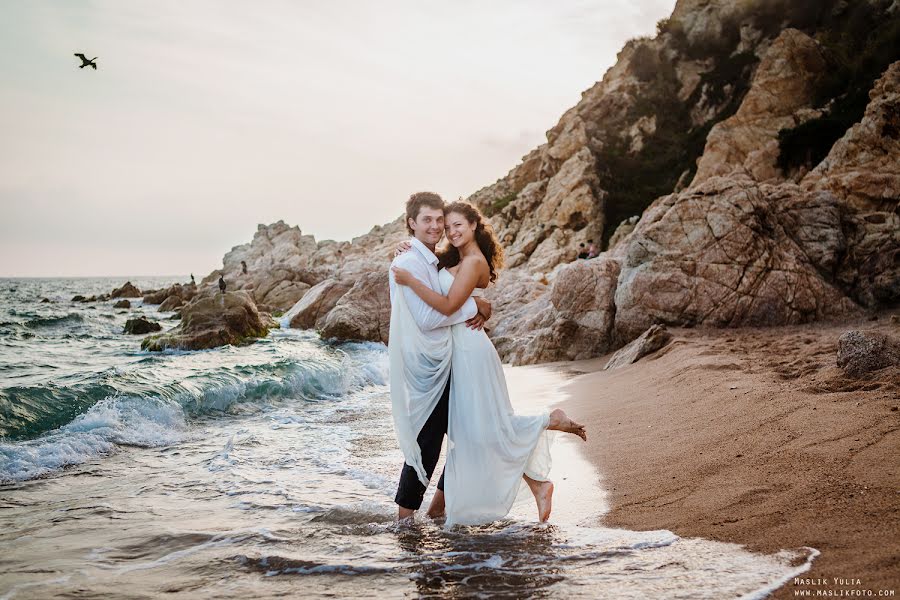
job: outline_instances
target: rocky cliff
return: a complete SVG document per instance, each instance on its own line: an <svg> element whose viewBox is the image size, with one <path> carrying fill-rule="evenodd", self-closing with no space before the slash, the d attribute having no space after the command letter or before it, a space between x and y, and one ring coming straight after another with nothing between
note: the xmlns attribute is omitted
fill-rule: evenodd
<svg viewBox="0 0 900 600"><path fill-rule="evenodd" d="M899 303L900 289L900 61L900 4L888 1L679 0L670 18L659 23L657 37L628 41L615 64L547 134L547 142L531 151L508 174L469 197L490 218L507 251L508 267L489 294L495 306L491 336L504 359L517 363L586 358L625 344L653 324L728 326L789 324L831 318ZM269 310L286 310L302 299L292 323L322 330L322 335L387 341L386 269L396 242L406 236L401 218L348 242L319 242L282 222L260 227L252 242L226 253L222 268L203 280L210 283L222 273ZM578 245L593 238L607 247L597 259L575 262Z"/></svg>

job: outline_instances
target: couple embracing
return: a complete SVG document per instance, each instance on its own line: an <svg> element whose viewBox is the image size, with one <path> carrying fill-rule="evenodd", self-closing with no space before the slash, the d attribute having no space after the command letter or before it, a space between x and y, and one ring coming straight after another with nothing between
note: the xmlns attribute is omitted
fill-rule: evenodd
<svg viewBox="0 0 900 600"><path fill-rule="evenodd" d="M548 479L550 461L548 430L564 431L586 439L584 427L568 418L561 409L538 415L516 415L510 401L501 361L482 324L490 317L491 305L480 296L494 282L503 263L503 251L481 213L471 203L459 201L445 205L438 194L423 192L411 195L406 206L406 225L413 238L401 246L390 270L391 317L389 339L390 385L395 431L405 460L395 498L401 519L411 519L420 506L439 457L444 435L448 437L446 464L427 514L434 518L446 516L446 526L486 524L507 515L523 478L536 499L539 521L549 519L554 484ZM436 254L436 246L445 233L450 246Z"/></svg>

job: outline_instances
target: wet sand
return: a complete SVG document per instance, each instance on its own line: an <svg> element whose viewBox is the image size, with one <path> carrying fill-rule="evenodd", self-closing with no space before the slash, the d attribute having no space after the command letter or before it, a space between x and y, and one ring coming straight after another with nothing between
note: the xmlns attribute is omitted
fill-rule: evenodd
<svg viewBox="0 0 900 600"><path fill-rule="evenodd" d="M574 377L563 389L571 398L562 405L575 418L587 424L590 439L583 450L598 469L610 508L600 519L601 525L639 530L668 529L683 537L698 537L747 545L747 549L764 552L810 546L822 552L800 582L789 582L773 594L772 598L847 594L847 590L891 590L900 597L900 409L900 368L881 369L864 379L850 379L836 366L837 338L849 329L876 330L900 337L900 327L884 312L877 321L860 320L852 323L721 330L671 329L675 339L660 351L624 368L602 371L610 355L593 360L553 365Z"/></svg>

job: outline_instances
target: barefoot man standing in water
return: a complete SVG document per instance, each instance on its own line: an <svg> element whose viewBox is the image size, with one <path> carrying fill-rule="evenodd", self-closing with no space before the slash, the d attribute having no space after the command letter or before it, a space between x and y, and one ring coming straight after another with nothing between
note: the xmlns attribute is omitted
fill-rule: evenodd
<svg viewBox="0 0 900 600"><path fill-rule="evenodd" d="M469 298L458 311L447 316L430 307L406 286L398 286L390 274L391 319L389 341L390 381L393 414L398 441L405 458L395 499L399 507L398 519L411 519L421 505L429 481L437 464L448 423L451 345L450 326L464 322L471 328L481 328L491 313L491 304L479 298ZM434 290L439 291L438 259L433 250L444 234L444 203L439 195L427 191L411 195L406 204L406 225L411 236L411 250L396 257L391 266L399 266L413 273ZM427 514L433 518L444 516L443 474Z"/></svg>

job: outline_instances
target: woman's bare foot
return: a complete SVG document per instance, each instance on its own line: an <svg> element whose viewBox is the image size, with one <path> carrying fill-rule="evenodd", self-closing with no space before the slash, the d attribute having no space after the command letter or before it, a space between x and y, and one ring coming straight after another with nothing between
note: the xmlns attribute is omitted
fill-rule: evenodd
<svg viewBox="0 0 900 600"><path fill-rule="evenodd" d="M547 430L556 430L574 434L586 441L586 434L585 427L581 424L576 422L569 418L567 414L562 409L554 409L550 415L550 419Z"/></svg>
<svg viewBox="0 0 900 600"><path fill-rule="evenodd" d="M551 481L538 481L531 478L524 474L523 476L535 498L537 506L539 519L540 522L546 522L549 518L552 507L552 495L555 487Z"/></svg>
<svg viewBox="0 0 900 600"><path fill-rule="evenodd" d="M435 519L443 518L446 516L445 511L445 496L443 490L437 489L432 499L432 501L427 512L428 517Z"/></svg>

